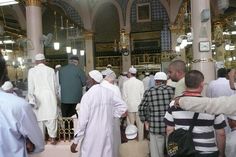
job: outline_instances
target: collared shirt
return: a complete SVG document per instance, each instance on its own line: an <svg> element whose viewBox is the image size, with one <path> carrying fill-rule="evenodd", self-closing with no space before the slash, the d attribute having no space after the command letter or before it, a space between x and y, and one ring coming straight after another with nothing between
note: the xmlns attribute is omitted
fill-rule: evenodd
<svg viewBox="0 0 236 157"><path fill-rule="evenodd" d="M43 136L37 122L35 115L32 110L31 106L23 99L16 96L12 94L0 91L0 157L27 157L28 155L26 149L26 137L34 144L35 148L34 152L40 152L44 150L44 141Z"/></svg>
<svg viewBox="0 0 236 157"><path fill-rule="evenodd" d="M140 105L139 106L139 115L142 122L147 121L149 122L149 131L154 134L165 134L165 128L166 126L164 122L164 116L174 95L174 88L166 85L161 85L159 86L153 87L146 91L144 95L144 97Z"/></svg>
<svg viewBox="0 0 236 157"><path fill-rule="evenodd" d="M185 82L185 78L180 79L176 84L175 91L175 97L179 96L183 95L182 94L186 89Z"/></svg>

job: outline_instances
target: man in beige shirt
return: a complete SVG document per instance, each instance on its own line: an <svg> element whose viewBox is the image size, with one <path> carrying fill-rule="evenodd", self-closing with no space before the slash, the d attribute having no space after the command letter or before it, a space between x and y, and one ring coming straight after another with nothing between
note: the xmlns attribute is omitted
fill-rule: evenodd
<svg viewBox="0 0 236 157"><path fill-rule="evenodd" d="M175 94L174 98L175 97L182 95L182 92L185 91L185 80L184 80L186 68L185 66L185 62L181 60L175 60L171 62L168 67L168 75L170 79L174 82L176 82L175 90Z"/></svg>
<svg viewBox="0 0 236 157"><path fill-rule="evenodd" d="M121 144L120 147L119 151L120 157L149 157L149 142L147 140L139 141L137 139L137 134L138 130L136 126L132 124L128 125L125 131L126 136L129 142Z"/></svg>

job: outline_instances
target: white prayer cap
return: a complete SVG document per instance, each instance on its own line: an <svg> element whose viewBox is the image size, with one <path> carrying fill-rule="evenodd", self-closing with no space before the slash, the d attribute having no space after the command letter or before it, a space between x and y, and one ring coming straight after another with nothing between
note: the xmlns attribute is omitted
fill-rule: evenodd
<svg viewBox="0 0 236 157"><path fill-rule="evenodd" d="M9 81L8 81L4 82L4 84L0 87L5 91L7 91L13 88L13 84Z"/></svg>
<svg viewBox="0 0 236 157"><path fill-rule="evenodd" d="M112 66L113 65L109 64L108 63L107 68L112 68Z"/></svg>
<svg viewBox="0 0 236 157"><path fill-rule="evenodd" d="M62 66L58 64L58 65L55 66L56 69L61 67Z"/></svg>
<svg viewBox="0 0 236 157"><path fill-rule="evenodd" d="M229 119L236 120L236 116L228 116Z"/></svg>
<svg viewBox="0 0 236 157"><path fill-rule="evenodd" d="M103 73L105 76L109 75L113 73L115 73L110 69L109 68L105 70L104 69Z"/></svg>
<svg viewBox="0 0 236 157"><path fill-rule="evenodd" d="M40 60L44 60L45 58L44 54L40 53L39 53L35 55L35 60L40 61Z"/></svg>
<svg viewBox="0 0 236 157"><path fill-rule="evenodd" d="M149 75L149 72L145 72L145 75Z"/></svg>
<svg viewBox="0 0 236 157"><path fill-rule="evenodd" d="M123 75L127 75L129 73L125 72L122 72Z"/></svg>
<svg viewBox="0 0 236 157"><path fill-rule="evenodd" d="M102 81L103 77L101 73L97 70L93 70L89 72L89 76L97 82L100 83Z"/></svg>
<svg viewBox="0 0 236 157"><path fill-rule="evenodd" d="M132 124L129 124L126 128L125 132L127 139L134 139L137 135L138 130L136 126Z"/></svg>
<svg viewBox="0 0 236 157"><path fill-rule="evenodd" d="M133 74L136 74L137 73L137 69L132 66L133 67L129 68L129 72Z"/></svg>
<svg viewBox="0 0 236 157"><path fill-rule="evenodd" d="M167 75L163 72L157 72L154 77L154 80L167 80Z"/></svg>

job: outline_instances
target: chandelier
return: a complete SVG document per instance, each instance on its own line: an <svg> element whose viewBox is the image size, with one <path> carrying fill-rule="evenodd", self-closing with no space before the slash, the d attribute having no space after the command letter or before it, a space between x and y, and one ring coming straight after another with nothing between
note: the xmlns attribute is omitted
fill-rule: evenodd
<svg viewBox="0 0 236 157"><path fill-rule="evenodd" d="M116 53L119 48L119 52L125 56L128 56L129 54L129 38L128 33L125 32L125 29L121 29L120 34L120 41L117 45L117 41L115 39L114 44L114 50Z"/></svg>

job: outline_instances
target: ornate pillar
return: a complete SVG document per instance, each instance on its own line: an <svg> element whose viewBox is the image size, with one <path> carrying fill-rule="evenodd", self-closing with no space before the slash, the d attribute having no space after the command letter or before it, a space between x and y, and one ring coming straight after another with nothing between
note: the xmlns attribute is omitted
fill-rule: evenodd
<svg viewBox="0 0 236 157"><path fill-rule="evenodd" d="M42 37L42 21L41 4L41 0L26 0L26 11L27 29L27 49L29 60L30 58L33 62L34 60L34 56L38 53L42 53L44 52L43 47L40 42L40 38Z"/></svg>
<svg viewBox="0 0 236 157"><path fill-rule="evenodd" d="M191 0L191 9L192 14L191 18L193 31L193 60L192 69L195 69L200 71L204 74L205 80L206 85L212 80L214 79L215 73L214 63L212 58L211 45L211 18L210 16L206 18L202 19L201 18L201 14L203 10L208 11L206 10L210 10L210 0Z"/></svg>
<svg viewBox="0 0 236 157"><path fill-rule="evenodd" d="M93 34L92 32L86 32L84 33L85 41L85 51L86 65L85 69L86 73L87 73L92 70L94 70L94 49Z"/></svg>
<svg viewBox="0 0 236 157"><path fill-rule="evenodd" d="M128 53L129 51L128 55L124 55L124 52L122 55L122 69L123 73L125 70L127 72L131 66L131 53L130 38L130 33L125 33L124 36L125 34L126 41L128 46L127 47Z"/></svg>

